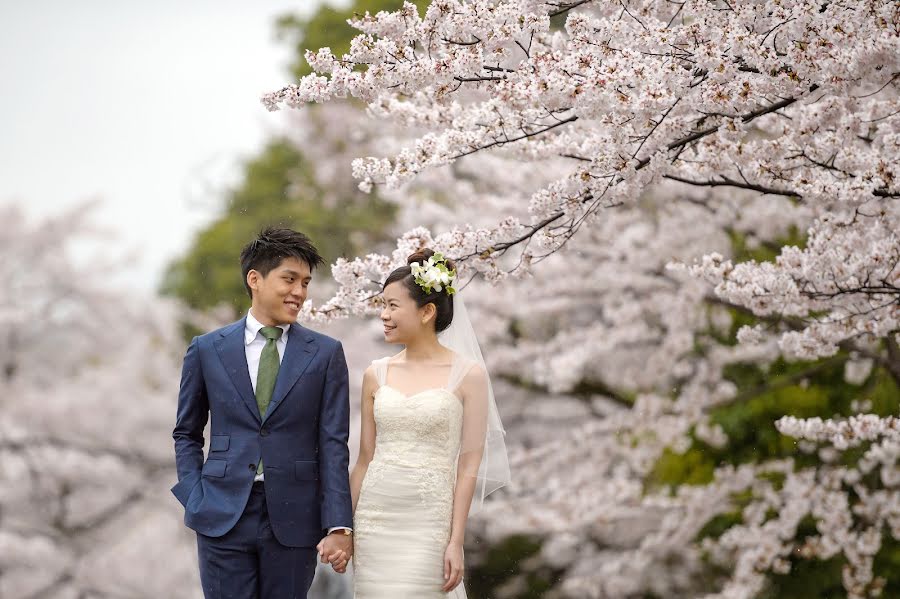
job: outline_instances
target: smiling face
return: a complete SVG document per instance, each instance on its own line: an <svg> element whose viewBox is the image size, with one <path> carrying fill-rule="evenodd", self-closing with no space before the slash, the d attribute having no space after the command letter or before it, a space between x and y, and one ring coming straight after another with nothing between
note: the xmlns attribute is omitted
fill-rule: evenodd
<svg viewBox="0 0 900 599"><path fill-rule="evenodd" d="M292 256L282 260L280 264L264 276L256 270L250 270L247 275L247 282L252 291L252 309L254 317L265 326L275 326L294 323L297 319L300 310L307 297L308 287L312 277L309 264Z"/></svg>
<svg viewBox="0 0 900 599"><path fill-rule="evenodd" d="M387 285L382 293L383 307L381 317L384 327L385 342L399 344L408 344L409 340L416 338L424 334L434 333L435 305L430 303L420 308L410 294L403 281L396 281Z"/></svg>

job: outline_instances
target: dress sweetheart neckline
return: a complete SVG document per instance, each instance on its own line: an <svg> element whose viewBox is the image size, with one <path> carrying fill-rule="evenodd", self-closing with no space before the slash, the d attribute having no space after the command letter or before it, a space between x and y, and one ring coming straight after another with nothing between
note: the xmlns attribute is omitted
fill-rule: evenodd
<svg viewBox="0 0 900 599"><path fill-rule="evenodd" d="M430 388L411 394L407 394L392 386L387 384L384 384L379 386L376 392L382 388L388 388L408 399L424 394L431 391L445 391L451 395L459 401L461 401L456 394L446 387L438 387Z"/></svg>

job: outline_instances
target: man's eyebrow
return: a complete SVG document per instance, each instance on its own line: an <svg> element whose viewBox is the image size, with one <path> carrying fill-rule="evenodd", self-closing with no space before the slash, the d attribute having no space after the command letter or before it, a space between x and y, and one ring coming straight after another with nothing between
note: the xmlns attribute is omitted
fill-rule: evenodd
<svg viewBox="0 0 900 599"><path fill-rule="evenodd" d="M300 273L297 272L289 269L282 272L284 274L290 275L296 277L300 277ZM312 277L311 274L303 278L309 279L313 278Z"/></svg>

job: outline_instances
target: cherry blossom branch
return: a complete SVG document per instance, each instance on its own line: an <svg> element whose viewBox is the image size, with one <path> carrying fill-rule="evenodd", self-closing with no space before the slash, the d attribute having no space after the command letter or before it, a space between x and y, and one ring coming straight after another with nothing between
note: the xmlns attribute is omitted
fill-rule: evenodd
<svg viewBox="0 0 900 599"><path fill-rule="evenodd" d="M577 1L565 4L558 4L548 3L552 6L558 6L557 10L549 12L549 15L551 18L559 16L573 9L586 4L593 2L593 0L577 0Z"/></svg>

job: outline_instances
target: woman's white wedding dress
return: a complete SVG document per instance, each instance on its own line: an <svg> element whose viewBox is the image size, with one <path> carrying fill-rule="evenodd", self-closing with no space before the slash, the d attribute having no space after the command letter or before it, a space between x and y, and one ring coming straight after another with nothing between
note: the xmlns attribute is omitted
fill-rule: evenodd
<svg viewBox="0 0 900 599"><path fill-rule="evenodd" d="M372 361L378 386L374 396L374 417L376 424L376 448L362 483L354 518L354 599L464 599L466 595L462 582L450 594L443 592L444 555L450 538L454 491L464 422L463 402L457 393L460 385L475 364L473 360L455 353L448 371L419 376L401 375L406 392L387 384L388 369L396 366L386 358ZM416 382L429 381L429 385L417 390L412 387ZM446 382L443 386L433 386L442 376Z"/></svg>

